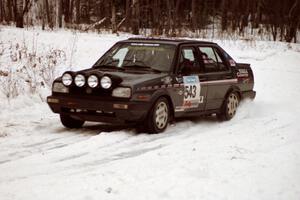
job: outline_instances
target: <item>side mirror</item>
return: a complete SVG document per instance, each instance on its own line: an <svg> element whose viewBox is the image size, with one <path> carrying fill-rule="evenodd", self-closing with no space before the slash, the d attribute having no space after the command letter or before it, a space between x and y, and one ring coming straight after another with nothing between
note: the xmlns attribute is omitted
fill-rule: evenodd
<svg viewBox="0 0 300 200"><path fill-rule="evenodd" d="M191 71L189 66L187 66L183 63L180 67L179 72L181 75L188 75L190 71Z"/></svg>

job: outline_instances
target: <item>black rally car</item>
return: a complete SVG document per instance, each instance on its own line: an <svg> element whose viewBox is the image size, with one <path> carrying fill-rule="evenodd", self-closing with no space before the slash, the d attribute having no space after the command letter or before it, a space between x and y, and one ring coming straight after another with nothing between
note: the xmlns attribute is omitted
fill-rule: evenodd
<svg viewBox="0 0 300 200"><path fill-rule="evenodd" d="M62 124L69 128L80 128L85 121L90 121L116 123L136 123L147 132L158 133L165 130L170 120L180 117L206 115L215 113L218 117L224 120L230 120L235 114L240 100L246 97L255 98L256 93L253 89L254 83L253 73L249 64L236 63L224 50L215 43L199 41L183 40L133 38L118 42L99 59L92 68L76 72L68 71L54 81L51 95L46 99L53 112L59 113Z"/></svg>

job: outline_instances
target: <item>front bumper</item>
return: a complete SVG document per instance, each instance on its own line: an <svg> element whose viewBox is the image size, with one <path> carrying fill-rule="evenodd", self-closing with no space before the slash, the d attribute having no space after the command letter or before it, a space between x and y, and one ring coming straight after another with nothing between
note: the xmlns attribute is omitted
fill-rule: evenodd
<svg viewBox="0 0 300 200"><path fill-rule="evenodd" d="M151 106L149 102L141 102L114 100L102 100L90 98L90 99L77 98L73 97L57 96L47 96L47 102L49 106L54 113L65 114L77 119L85 121L105 122L114 123L119 123L136 122L144 120L150 107Z"/></svg>

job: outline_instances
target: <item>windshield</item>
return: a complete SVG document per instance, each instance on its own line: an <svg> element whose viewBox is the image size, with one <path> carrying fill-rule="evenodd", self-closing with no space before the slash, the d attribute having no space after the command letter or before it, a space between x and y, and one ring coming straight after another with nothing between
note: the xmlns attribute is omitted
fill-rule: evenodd
<svg viewBox="0 0 300 200"><path fill-rule="evenodd" d="M169 72L172 64L175 52L175 45L161 44L139 43L120 43L115 46L100 59L93 67L105 68L124 69L145 70L149 70L159 72Z"/></svg>

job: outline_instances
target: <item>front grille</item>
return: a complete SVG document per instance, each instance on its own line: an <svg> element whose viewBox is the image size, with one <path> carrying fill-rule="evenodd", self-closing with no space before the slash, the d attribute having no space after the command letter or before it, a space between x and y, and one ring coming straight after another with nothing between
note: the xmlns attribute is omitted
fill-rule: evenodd
<svg viewBox="0 0 300 200"><path fill-rule="evenodd" d="M80 95L95 96L110 97L111 95L111 90L107 90L100 88L92 89L88 87L83 87L81 88L74 86L70 88L70 90L69 94L74 95Z"/></svg>

